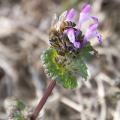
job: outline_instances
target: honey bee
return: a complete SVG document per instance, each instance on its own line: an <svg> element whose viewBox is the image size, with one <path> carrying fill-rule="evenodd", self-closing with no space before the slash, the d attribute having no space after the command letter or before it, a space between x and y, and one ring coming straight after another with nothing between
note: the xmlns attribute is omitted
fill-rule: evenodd
<svg viewBox="0 0 120 120"><path fill-rule="evenodd" d="M69 48L68 47L72 45L68 39L64 34L64 30L68 28L73 28L77 25L73 22L69 21L65 21L66 15L67 15L67 11L66 11L62 13L59 18L58 18L55 14L54 19L51 26L52 26L49 32L49 39L51 46L55 48L60 55L64 56L66 51L68 51Z"/></svg>
<svg viewBox="0 0 120 120"><path fill-rule="evenodd" d="M63 12L59 17L59 19L55 14L54 16L54 20L53 18L52 25L51 24L52 28L61 33L63 33L65 29L73 27L71 28L73 28L77 25L75 23L71 21L67 21L65 20L67 15L67 11Z"/></svg>
<svg viewBox="0 0 120 120"><path fill-rule="evenodd" d="M62 23L61 21L59 32L64 32L64 30L68 28L72 28L76 26L77 25L73 22L69 21L63 21Z"/></svg>

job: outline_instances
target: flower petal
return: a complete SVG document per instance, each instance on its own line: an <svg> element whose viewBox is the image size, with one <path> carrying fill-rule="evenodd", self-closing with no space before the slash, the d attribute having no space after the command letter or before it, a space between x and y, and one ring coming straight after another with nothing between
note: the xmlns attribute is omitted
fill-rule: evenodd
<svg viewBox="0 0 120 120"><path fill-rule="evenodd" d="M80 16L78 24L80 26L82 26L80 25L90 19L90 16L88 14L84 13L80 13Z"/></svg>
<svg viewBox="0 0 120 120"><path fill-rule="evenodd" d="M89 39L94 37L98 37L100 40L101 42L101 38L98 32L97 33L98 23L93 23L95 24L91 24L87 30L85 34L83 43L85 44Z"/></svg>
<svg viewBox="0 0 120 120"><path fill-rule="evenodd" d="M85 35L84 37L83 44L86 44L87 43L89 39L96 37L97 37L100 44L102 43L102 38L100 34L95 30L95 31L88 30Z"/></svg>
<svg viewBox="0 0 120 120"><path fill-rule="evenodd" d="M69 10L66 16L66 21L72 21L75 15L76 15L76 12L73 8Z"/></svg>
<svg viewBox="0 0 120 120"><path fill-rule="evenodd" d="M91 24L87 30L85 34L85 39L89 39L94 36L96 35L96 30L98 26L97 24Z"/></svg>
<svg viewBox="0 0 120 120"><path fill-rule="evenodd" d="M74 43L75 41L75 36L74 29L70 28L72 29L68 29L67 31L67 35L70 41L70 42Z"/></svg>
<svg viewBox="0 0 120 120"><path fill-rule="evenodd" d="M96 31L91 32L93 31L87 31L85 34L83 41L83 44L86 44L88 41L90 39L97 36L96 33Z"/></svg>
<svg viewBox="0 0 120 120"><path fill-rule="evenodd" d="M80 42L75 42L73 43L76 48L80 48Z"/></svg>
<svg viewBox="0 0 120 120"><path fill-rule="evenodd" d="M82 11L80 12L88 13L89 13L89 12L91 8L92 7L88 4L86 4L82 7Z"/></svg>
<svg viewBox="0 0 120 120"><path fill-rule="evenodd" d="M88 29L87 31L92 31L90 32L95 31L96 31L98 27L98 24L96 22L95 24L91 24Z"/></svg>
<svg viewBox="0 0 120 120"><path fill-rule="evenodd" d="M77 28L81 29L80 28L82 23L90 19L91 18L89 14L91 7L89 4L85 4L87 5L84 5L80 14L79 20L77 26Z"/></svg>

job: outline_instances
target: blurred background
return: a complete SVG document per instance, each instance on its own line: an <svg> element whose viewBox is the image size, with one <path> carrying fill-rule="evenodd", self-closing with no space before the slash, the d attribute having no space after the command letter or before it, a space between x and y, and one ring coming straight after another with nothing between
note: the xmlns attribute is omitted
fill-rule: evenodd
<svg viewBox="0 0 120 120"><path fill-rule="evenodd" d="M40 58L43 51L49 47L48 34L49 29L51 24L53 14L56 13L58 15L65 10L71 8L75 8L79 14L81 7L86 2L92 4L92 9L91 13L99 18L100 24L99 30L103 38L103 43L100 47L97 42L94 41L93 43L96 49L100 54L99 58L94 58L88 62L88 66L90 73L91 77L88 81L84 81L80 78L78 78L79 83L80 83L78 88L73 90L67 90L62 87L58 84L51 95L42 111L40 116L40 120L120 120L120 0L0 0L0 120L7 120L6 112L5 107L5 100L13 96L24 101L28 106L33 107L37 104L38 100L42 95L49 81L45 75Z"/></svg>

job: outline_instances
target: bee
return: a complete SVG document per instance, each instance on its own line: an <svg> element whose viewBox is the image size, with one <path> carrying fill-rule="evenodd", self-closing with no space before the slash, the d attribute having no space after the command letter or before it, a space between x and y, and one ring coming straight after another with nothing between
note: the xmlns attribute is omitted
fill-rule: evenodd
<svg viewBox="0 0 120 120"><path fill-rule="evenodd" d="M49 36L52 32L54 34L63 33L65 29L69 28L73 28L77 25L73 22L71 21L65 21L67 13L67 11L63 12L59 17L59 19L56 14L54 16L51 24L51 28L49 32Z"/></svg>
<svg viewBox="0 0 120 120"><path fill-rule="evenodd" d="M67 15L67 11L66 11L62 13L59 18L55 15L53 21L52 20L52 25L50 26L52 26L49 32L49 39L51 46L55 48L57 50L58 54L62 55L63 56L65 55L65 51L66 52L70 49L67 47L71 46L71 44L67 37L64 35L64 30L69 28L73 28L77 25L73 22L69 21L65 21L66 15Z"/></svg>
<svg viewBox="0 0 120 120"><path fill-rule="evenodd" d="M77 25L73 22L69 21L63 21L62 23L61 21L59 32L64 32L64 30L68 28L72 28L76 26Z"/></svg>

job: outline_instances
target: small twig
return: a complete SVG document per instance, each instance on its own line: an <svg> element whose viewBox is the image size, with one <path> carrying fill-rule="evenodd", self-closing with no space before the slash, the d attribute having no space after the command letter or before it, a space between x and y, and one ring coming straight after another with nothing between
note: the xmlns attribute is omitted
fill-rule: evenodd
<svg viewBox="0 0 120 120"><path fill-rule="evenodd" d="M98 89L98 94L99 100L101 107L101 112L99 118L99 120L106 120L107 115L106 117L107 112L107 108L105 98L105 91L103 83L103 81L104 80L100 79L95 80L97 81Z"/></svg>
<svg viewBox="0 0 120 120"><path fill-rule="evenodd" d="M61 98L60 102L66 105L76 111L80 113L82 110L81 106L80 106L76 103L69 99L65 97Z"/></svg>
<svg viewBox="0 0 120 120"><path fill-rule="evenodd" d="M46 102L52 91L56 84L56 81L55 80L51 80L51 81L43 96L36 107L31 117L31 120L37 120L35 119L39 116L38 115Z"/></svg>
<svg viewBox="0 0 120 120"><path fill-rule="evenodd" d="M115 120L119 120L120 118L120 99L117 103L116 108L115 112L114 110L113 119Z"/></svg>

